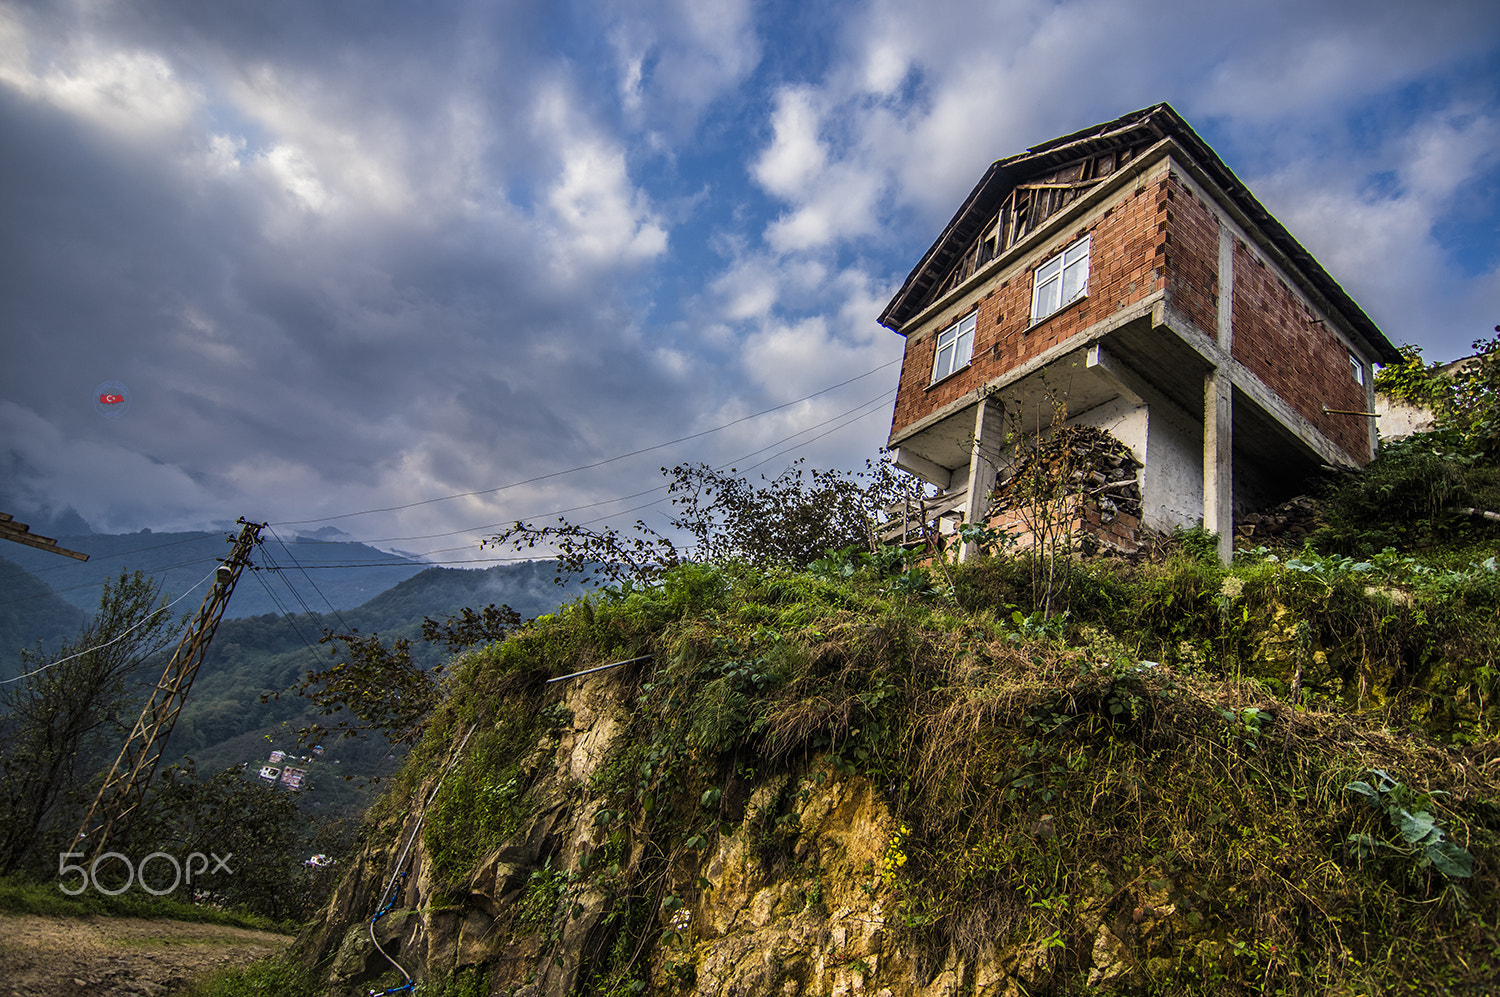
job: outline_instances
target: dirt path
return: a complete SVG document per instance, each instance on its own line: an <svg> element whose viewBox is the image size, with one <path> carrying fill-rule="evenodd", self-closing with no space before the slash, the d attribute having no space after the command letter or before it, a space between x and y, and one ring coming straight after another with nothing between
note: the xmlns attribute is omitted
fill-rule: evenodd
<svg viewBox="0 0 1500 997"><path fill-rule="evenodd" d="M251 961L281 952L292 939L287 936L232 927L171 921L97 917L71 918L0 914L0 997L167 997L198 976L218 967Z"/></svg>

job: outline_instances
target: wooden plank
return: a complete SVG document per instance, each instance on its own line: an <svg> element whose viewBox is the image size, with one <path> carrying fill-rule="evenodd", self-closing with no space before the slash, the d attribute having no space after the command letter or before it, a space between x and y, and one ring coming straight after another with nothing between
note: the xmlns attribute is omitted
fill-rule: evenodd
<svg viewBox="0 0 1500 997"><path fill-rule="evenodd" d="M1017 186L1017 190L1075 190L1095 186L1099 182L1097 179L1070 183L1044 183L1022 184Z"/></svg>
<svg viewBox="0 0 1500 997"><path fill-rule="evenodd" d="M28 526L14 522L11 515L0 513L4 518L0 520L0 538L6 539L36 548L60 554L82 561L88 561L89 555L59 547L56 540L31 534Z"/></svg>

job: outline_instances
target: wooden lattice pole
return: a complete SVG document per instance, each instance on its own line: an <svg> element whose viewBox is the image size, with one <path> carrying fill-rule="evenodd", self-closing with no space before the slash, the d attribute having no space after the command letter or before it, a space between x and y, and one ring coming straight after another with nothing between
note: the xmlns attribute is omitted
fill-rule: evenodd
<svg viewBox="0 0 1500 997"><path fill-rule="evenodd" d="M264 525L240 519L241 529L232 550L217 570L214 582L152 692L132 732L78 830L70 853L100 854L111 833L124 826L138 810L204 656L234 588Z"/></svg>

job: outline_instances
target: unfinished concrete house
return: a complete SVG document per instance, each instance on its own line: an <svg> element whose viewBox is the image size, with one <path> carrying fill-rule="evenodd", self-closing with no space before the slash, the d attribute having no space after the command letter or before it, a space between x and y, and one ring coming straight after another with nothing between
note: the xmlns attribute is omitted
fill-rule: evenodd
<svg viewBox="0 0 1500 997"><path fill-rule="evenodd" d="M889 442L899 464L942 490L925 511L972 523L1002 517L1016 438L1042 439L1064 427L1095 459L1078 471L1081 524L1101 542L1132 550L1144 528L1163 532L1201 522L1219 535L1221 556L1229 556L1235 516L1289 498L1321 465L1363 466L1377 447L1371 365L1400 359L1389 340L1305 249L1274 219L1170 106L1161 103L993 163L879 317L907 342Z"/></svg>

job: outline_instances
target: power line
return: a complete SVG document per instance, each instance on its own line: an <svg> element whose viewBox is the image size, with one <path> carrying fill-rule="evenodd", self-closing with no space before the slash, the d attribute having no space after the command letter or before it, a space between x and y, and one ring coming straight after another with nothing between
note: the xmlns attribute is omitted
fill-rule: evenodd
<svg viewBox="0 0 1500 997"><path fill-rule="evenodd" d="M12 683L38 674L56 666L110 646L117 643L130 633L181 601L212 577L218 569L215 569L173 601L160 609L151 613L111 640L50 663L42 667L7 680L0 681L0 685Z"/></svg>
<svg viewBox="0 0 1500 997"><path fill-rule="evenodd" d="M805 446L866 418L881 409L872 406L885 401L893 392L888 392L866 404L869 410L851 418L807 440L801 442L797 446ZM745 471L751 470L791 452L794 448L788 448L747 467Z"/></svg>
<svg viewBox="0 0 1500 997"><path fill-rule="evenodd" d="M259 572L255 571L255 576L273 603L281 613L281 618L287 622L295 634L313 654L317 656L317 651L302 633L296 624L294 615L290 613Z"/></svg>
<svg viewBox="0 0 1500 997"><path fill-rule="evenodd" d="M574 524L580 526L589 525L643 510L659 504L663 499L659 499L631 508ZM874 413L877 409L873 409L853 418L849 419L802 443L795 446L801 446L822 438ZM785 438L784 439L745 456L754 456L774 446L825 425L835 420L827 420ZM862 408L874 405L886 399L893 392L885 392L879 396L849 410L833 419L836 419ZM751 470L793 451L797 447L790 447L744 469ZM718 466L715 470L721 472L746 459L742 457L738 460L727 462Z"/></svg>
<svg viewBox="0 0 1500 997"><path fill-rule="evenodd" d="M534 557L518 556L503 556L499 557L464 559L450 559L420 562L407 561L371 562L354 562L339 564L308 564L302 568L306 571L345 568L384 567L418 567L423 569L448 564L461 564L503 562L524 562L538 560ZM268 571L281 571L286 569L279 567L267 567L259 570Z"/></svg>
<svg viewBox="0 0 1500 997"><path fill-rule="evenodd" d="M47 591L0 602L0 606L6 606L45 597L50 594L57 595L67 592L98 587L101 581L91 581L54 589L49 586ZM182 568L193 566L211 558L213 555L206 555L189 560L151 569L153 575ZM219 558L213 558L216 562Z"/></svg>
<svg viewBox="0 0 1500 997"><path fill-rule="evenodd" d="M309 576L276 531L270 528L272 535L294 565L322 599L343 626L345 632L349 632L351 629L340 613L327 597L316 585L311 576ZM298 599L305 609L309 609L289 581L288 587Z"/></svg>
<svg viewBox="0 0 1500 997"><path fill-rule="evenodd" d="M504 528L515 522L542 519L631 499L666 490L668 486L664 484L632 494L537 514L508 518L502 522L473 526L435 534L391 538L359 539L347 541L304 540L300 542L321 543L343 543L356 542L370 545L424 539L432 539ZM887 390L872 398L825 420L799 430L748 454L743 455L720 466L722 470L845 417L854 412L889 399L894 392ZM415 556L422 557L432 554L468 549L466 546L430 550ZM634 509L609 515L623 515ZM845 422L834 428L842 428L850 423ZM857 418L862 418L871 413L865 413ZM820 439L825 433L812 439Z"/></svg>
<svg viewBox="0 0 1500 997"><path fill-rule="evenodd" d="M103 560L131 555L183 544L204 541L214 536L214 532L205 532L200 536L194 536L161 544L107 554L90 554L90 563L96 563ZM75 567L66 563L61 563L37 569L29 572L34 575L40 575L47 572Z"/></svg>
<svg viewBox="0 0 1500 997"><path fill-rule="evenodd" d="M832 418L801 430L751 453L719 466L717 470L722 471L774 447L812 431L837 422L823 432L795 446L802 446L827 436L875 413L879 404L889 399L892 391L886 391ZM539 520L579 509L592 508L666 490L666 484L634 494L532 516L528 516L487 527L475 527L434 536L444 536L495 528L519 521ZM427 565L464 564L525 561L536 560L536 557L497 557L414 562ZM581 526L602 522L650 508L663 502L664 497L653 501L574 524ZM408 562L357 562L346 564L306 565L303 570L345 567L396 567L415 563ZM745 468L751 470L788 453L797 447L790 447ZM466 545L429 551L417 556L424 558L431 554L471 549ZM869 410L854 416L861 409ZM368 543L384 541L362 541Z"/></svg>
<svg viewBox="0 0 1500 997"><path fill-rule="evenodd" d="M590 463L489 488L437 497L399 505L295 521L283 521L271 525L298 525L337 520L375 513L397 511L454 499L484 495L601 466L715 433L752 419L795 405L876 373L900 362L899 358L861 374L797 399L750 414L707 430Z"/></svg>

